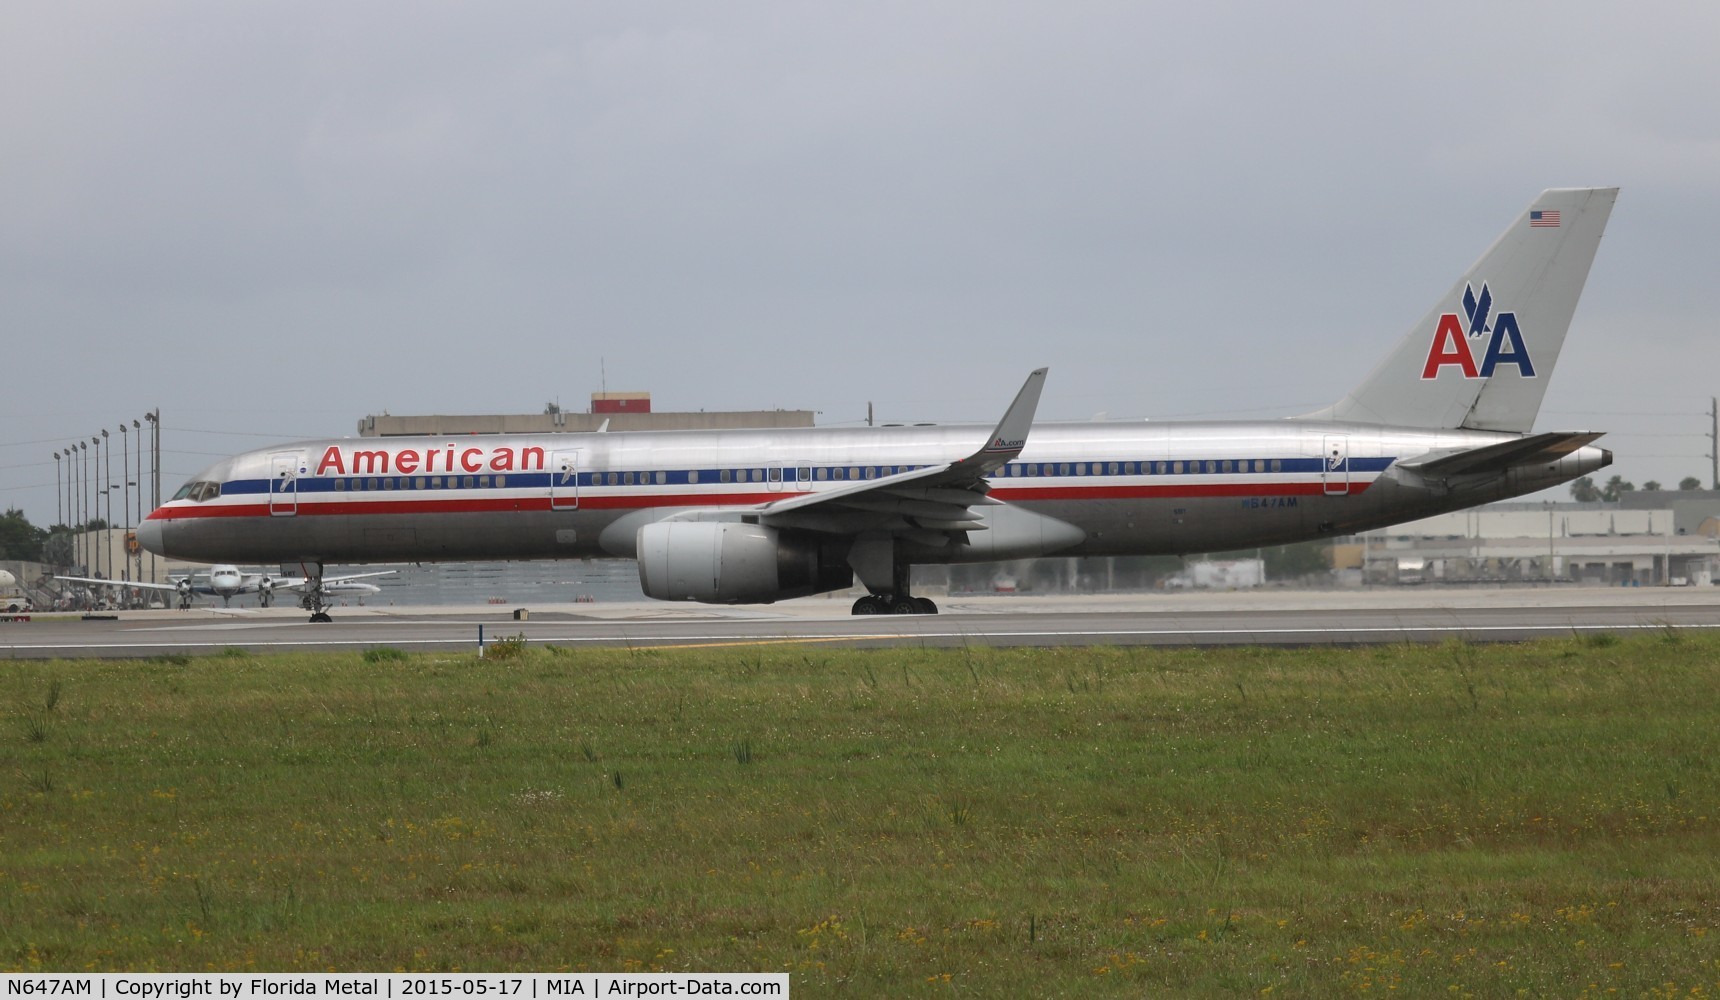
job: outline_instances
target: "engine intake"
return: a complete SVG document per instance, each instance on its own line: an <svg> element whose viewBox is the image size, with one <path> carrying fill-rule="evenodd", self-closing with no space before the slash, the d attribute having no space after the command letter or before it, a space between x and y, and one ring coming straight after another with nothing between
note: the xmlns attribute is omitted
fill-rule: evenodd
<svg viewBox="0 0 1720 1000"><path fill-rule="evenodd" d="M854 576L840 547L813 533L780 530L756 524L731 522L662 521L641 526L636 539L640 581L645 594L658 600L687 600L718 604L766 603L851 587Z"/></svg>

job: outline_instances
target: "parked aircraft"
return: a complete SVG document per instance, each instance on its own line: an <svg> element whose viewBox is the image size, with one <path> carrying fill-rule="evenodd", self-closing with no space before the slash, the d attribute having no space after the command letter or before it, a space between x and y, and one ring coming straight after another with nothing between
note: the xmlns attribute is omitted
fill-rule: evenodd
<svg viewBox="0 0 1720 1000"><path fill-rule="evenodd" d="M248 573L231 564L215 564L208 570L177 578L171 583L140 582L56 575L55 579L94 585L144 589L171 592L177 595L181 610L189 609L194 595L221 597L224 607L230 607L231 598L244 594L258 593L260 606L270 607L275 590L296 590L306 587L311 581L305 577L275 577L267 573ZM393 574L391 570L322 578L320 590L327 595L357 594L361 595L378 593L380 588L372 584L356 582L360 579ZM205 579L205 583L196 582L198 578Z"/></svg>
<svg viewBox="0 0 1720 1000"><path fill-rule="evenodd" d="M210 466L148 517L137 534L149 551L182 558L287 561L306 567L305 608L326 622L324 562L520 559L606 556L636 558L644 591L653 598L721 603L764 603L864 584L853 613L934 613L933 603L910 594L911 565L1039 557L1199 552L1269 545L1346 534L1529 493L1593 472L1612 462L1591 431L1530 432L1618 190L1553 189L1539 195L1352 392L1320 412L1278 421L1032 423L1046 369L1031 374L997 425L699 431L306 441L249 452Z"/></svg>

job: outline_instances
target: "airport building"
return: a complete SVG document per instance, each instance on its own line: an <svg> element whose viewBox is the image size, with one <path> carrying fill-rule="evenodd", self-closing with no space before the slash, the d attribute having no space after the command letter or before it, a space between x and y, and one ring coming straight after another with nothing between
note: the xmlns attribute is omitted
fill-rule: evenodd
<svg viewBox="0 0 1720 1000"><path fill-rule="evenodd" d="M569 413L553 403L537 414L455 415L444 414L411 416L369 415L359 421L358 432L364 437L425 436L513 433L555 434L612 431L778 428L813 427L815 412L807 410L782 410L653 412L649 392L601 392L592 394L589 413Z"/></svg>
<svg viewBox="0 0 1720 1000"><path fill-rule="evenodd" d="M1458 584L1555 583L1620 586L1707 585L1720 581L1720 493L1709 491L1663 492L1633 495L1618 503L1502 503L1423 519L1354 536L1334 549L1334 563L1341 579L1366 584Z"/></svg>

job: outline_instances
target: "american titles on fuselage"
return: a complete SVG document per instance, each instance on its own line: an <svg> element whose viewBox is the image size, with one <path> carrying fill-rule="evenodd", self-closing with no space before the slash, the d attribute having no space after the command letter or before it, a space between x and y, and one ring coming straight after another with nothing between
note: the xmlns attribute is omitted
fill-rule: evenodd
<svg viewBox="0 0 1720 1000"><path fill-rule="evenodd" d="M316 465L314 474L319 477L330 475L364 475L501 472L524 471L543 471L546 467L545 448L537 446L464 447L450 443L440 447L384 449L326 447Z"/></svg>

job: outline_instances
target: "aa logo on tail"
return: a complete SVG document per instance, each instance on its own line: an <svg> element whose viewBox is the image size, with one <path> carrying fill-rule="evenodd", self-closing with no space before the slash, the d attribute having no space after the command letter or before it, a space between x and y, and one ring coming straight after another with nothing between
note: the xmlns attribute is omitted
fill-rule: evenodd
<svg viewBox="0 0 1720 1000"><path fill-rule="evenodd" d="M1467 283L1462 304L1467 316L1467 326L1456 313L1446 313L1440 316L1421 377L1425 380L1434 380L1445 366L1456 366L1465 379L1490 378L1501 364L1515 365L1522 377L1535 377L1535 371L1514 312L1500 312L1488 326L1493 299L1485 281L1479 295ZM1479 368L1470 341L1490 336Z"/></svg>

